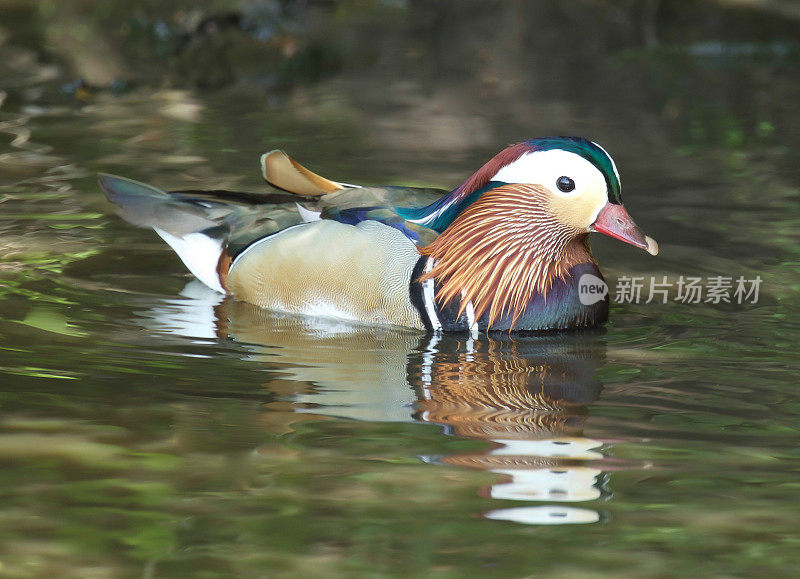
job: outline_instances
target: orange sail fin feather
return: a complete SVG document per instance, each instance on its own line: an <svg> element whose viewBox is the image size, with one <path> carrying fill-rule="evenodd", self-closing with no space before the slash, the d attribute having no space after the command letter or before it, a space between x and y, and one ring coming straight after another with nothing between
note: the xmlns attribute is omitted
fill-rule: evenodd
<svg viewBox="0 0 800 579"><path fill-rule="evenodd" d="M318 197L345 188L345 185L327 179L311 171L280 150L273 150L261 156L262 175L267 182L279 188L301 196Z"/></svg>

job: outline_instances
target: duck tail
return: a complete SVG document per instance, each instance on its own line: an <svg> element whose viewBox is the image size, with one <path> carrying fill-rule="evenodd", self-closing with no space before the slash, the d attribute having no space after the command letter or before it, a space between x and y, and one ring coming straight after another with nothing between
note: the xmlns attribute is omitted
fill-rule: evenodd
<svg viewBox="0 0 800 579"><path fill-rule="evenodd" d="M151 228L170 245L193 275L213 290L225 293L224 285L230 261L225 250L226 242L230 232L224 220L225 212L220 213L219 208L199 200L194 202L178 198L152 186L125 178L107 174L98 174L99 183L107 198L118 207L119 214L127 221L138 226Z"/></svg>
<svg viewBox="0 0 800 579"><path fill-rule="evenodd" d="M267 182L275 187L300 196L309 197L317 197L343 189L353 187L353 185L331 181L309 170L280 150L274 150L261 155L261 163L262 175Z"/></svg>

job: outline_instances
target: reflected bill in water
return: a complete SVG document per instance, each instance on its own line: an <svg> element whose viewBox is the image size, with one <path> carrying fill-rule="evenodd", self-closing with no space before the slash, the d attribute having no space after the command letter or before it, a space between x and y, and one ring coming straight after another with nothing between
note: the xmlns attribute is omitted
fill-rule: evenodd
<svg viewBox="0 0 800 579"><path fill-rule="evenodd" d="M487 505L486 518L530 524L594 523L604 519L596 504L610 496L606 472L623 467L604 455L604 441L584 436L587 406L598 399L603 388L594 375L605 359L605 341L601 331L474 339L432 335L392 328L361 327L338 321L275 314L248 304L227 300L193 281L182 293L183 299L167 300L143 313L151 327L172 334L199 339L228 337L242 344L248 358L266 364L285 379L269 382L268 387L276 386L296 412L369 421L416 421L441 425L445 435L488 442L488 449L445 456L420 456L427 463L484 470L500 475L496 483L479 491L497 505ZM510 507L506 501L525 503Z"/></svg>

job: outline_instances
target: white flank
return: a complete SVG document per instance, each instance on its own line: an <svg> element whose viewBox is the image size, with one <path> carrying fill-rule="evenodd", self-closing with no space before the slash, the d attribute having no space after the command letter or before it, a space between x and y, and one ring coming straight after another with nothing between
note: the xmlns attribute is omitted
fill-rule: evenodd
<svg viewBox="0 0 800 579"><path fill-rule="evenodd" d="M200 281L213 290L224 294L225 292L220 283L217 268L222 251L221 242L199 232L187 234L183 237L178 237L158 228L153 227L156 232L177 254L192 274Z"/></svg>
<svg viewBox="0 0 800 579"><path fill-rule="evenodd" d="M321 220L320 216L321 212L310 210L304 207L299 203L295 202L299 213L304 222L307 223Z"/></svg>

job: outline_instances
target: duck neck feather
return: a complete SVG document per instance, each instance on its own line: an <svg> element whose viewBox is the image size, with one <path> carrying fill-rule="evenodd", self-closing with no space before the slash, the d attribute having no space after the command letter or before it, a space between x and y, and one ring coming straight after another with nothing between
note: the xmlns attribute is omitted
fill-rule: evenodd
<svg viewBox="0 0 800 579"><path fill-rule="evenodd" d="M442 234L418 251L434 261L434 267L419 279L436 279L440 288L435 298L443 306L460 297L459 316L472 301L477 319L487 312L489 326L504 316L510 316L514 324L538 293L546 300L555 279L565 279L572 267L585 262L595 263L587 242L588 235L557 220L547 209L547 190L538 186L513 184L501 186L486 192L462 212Z"/></svg>

